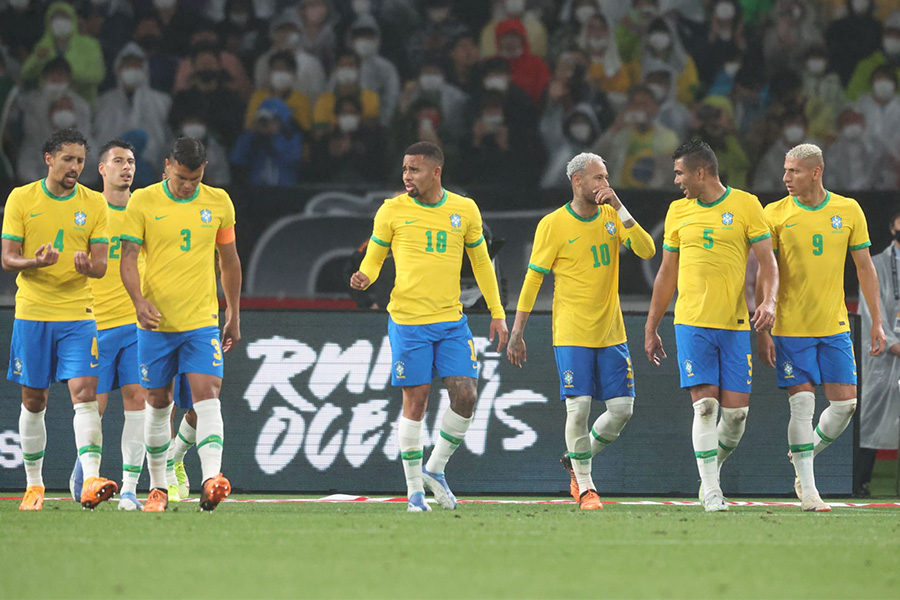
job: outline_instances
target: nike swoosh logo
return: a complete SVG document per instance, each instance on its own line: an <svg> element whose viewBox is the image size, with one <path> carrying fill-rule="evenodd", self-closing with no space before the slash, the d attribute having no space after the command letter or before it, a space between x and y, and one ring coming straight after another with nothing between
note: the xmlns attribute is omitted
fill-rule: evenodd
<svg viewBox="0 0 900 600"><path fill-rule="evenodd" d="M747 385L751 385L752 384L752 380L747 380Z"/></svg>
<svg viewBox="0 0 900 600"><path fill-rule="evenodd" d="M219 366L223 363L220 362L217 362L213 361L212 365L215 367Z"/></svg>
<svg viewBox="0 0 900 600"><path fill-rule="evenodd" d="M93 368L99 366L99 363L90 363L90 367Z"/></svg>
<svg viewBox="0 0 900 600"><path fill-rule="evenodd" d="M411 224L416 222L419 220L407 220L406 219L405 224Z"/></svg>
<svg viewBox="0 0 900 600"><path fill-rule="evenodd" d="M30 213L30 217L35 217L39 216L43 214L43 212L38 212L40 213Z"/></svg>
<svg viewBox="0 0 900 600"><path fill-rule="evenodd" d="M568 240L569 245L570 244L578 240L582 236L580 236L573 239Z"/></svg>
<svg viewBox="0 0 900 600"><path fill-rule="evenodd" d="M167 218L168 215L163 215L165 216L155 216L155 220L157 220L157 221L162 219Z"/></svg>
<svg viewBox="0 0 900 600"><path fill-rule="evenodd" d="M796 223L792 224L787 224L786 223L785 228L789 228L794 226L798 224Z"/></svg>

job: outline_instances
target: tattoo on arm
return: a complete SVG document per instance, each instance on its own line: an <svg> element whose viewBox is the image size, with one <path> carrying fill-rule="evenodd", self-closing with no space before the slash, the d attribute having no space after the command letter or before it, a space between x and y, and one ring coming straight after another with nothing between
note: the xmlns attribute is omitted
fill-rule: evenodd
<svg viewBox="0 0 900 600"><path fill-rule="evenodd" d="M133 242L126 240L122 240L122 256L129 256L138 253L140 249L139 245Z"/></svg>

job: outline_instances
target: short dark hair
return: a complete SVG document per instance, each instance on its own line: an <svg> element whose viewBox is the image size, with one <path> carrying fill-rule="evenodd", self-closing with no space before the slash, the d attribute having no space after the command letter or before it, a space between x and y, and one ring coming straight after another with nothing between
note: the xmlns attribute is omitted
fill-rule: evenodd
<svg viewBox="0 0 900 600"><path fill-rule="evenodd" d="M134 146L130 142L119 139L114 139L105 143L99 150L99 161L104 163L107 152L114 148L122 148L131 151L134 155L135 151Z"/></svg>
<svg viewBox="0 0 900 600"><path fill-rule="evenodd" d="M297 63L295 57L291 52L285 51L281 51L272 54L268 60L268 65L270 69L273 67L276 62L281 62L285 63L289 66L291 71L297 71Z"/></svg>
<svg viewBox="0 0 900 600"><path fill-rule="evenodd" d="M174 144L169 156L169 158L193 171L197 170L207 162L206 150L202 142L199 140L187 137L179 137Z"/></svg>
<svg viewBox="0 0 900 600"><path fill-rule="evenodd" d="M86 138L80 131L75 128L62 128L54 131L44 143L42 150L43 153L48 153L52 155L60 151L65 144L75 144L82 145L87 153L89 146Z"/></svg>
<svg viewBox="0 0 900 600"><path fill-rule="evenodd" d="M444 164L444 155L440 147L432 142L424 141L420 141L413 144L407 148L404 154L406 156L412 156L421 155L432 160L442 167Z"/></svg>
<svg viewBox="0 0 900 600"><path fill-rule="evenodd" d="M51 73L63 71L70 76L72 75L72 69L70 64L67 59L62 56L57 56L46 63L41 70L41 76L43 77Z"/></svg>
<svg viewBox="0 0 900 600"><path fill-rule="evenodd" d="M681 158L689 169L704 168L711 175L718 175L718 161L715 153L707 143L693 138L692 140L684 143L676 149L672 156L673 161Z"/></svg>

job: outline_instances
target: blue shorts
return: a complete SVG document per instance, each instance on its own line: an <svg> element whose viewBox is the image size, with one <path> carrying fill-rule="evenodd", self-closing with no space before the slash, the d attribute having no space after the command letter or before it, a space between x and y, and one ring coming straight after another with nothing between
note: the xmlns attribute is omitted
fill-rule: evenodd
<svg viewBox="0 0 900 600"><path fill-rule="evenodd" d="M478 372L473 336L467 324L467 319L464 314L459 321L453 322L444 322L422 325L399 325L389 318L388 331L393 360L392 377L392 386L412 386L430 383L437 374L442 378L460 376L477 378Z"/></svg>
<svg viewBox="0 0 900 600"><path fill-rule="evenodd" d="M175 376L173 384L173 397L175 406L184 410L189 410L193 408L192 396L187 378L184 374L179 374Z"/></svg>
<svg viewBox="0 0 900 600"><path fill-rule="evenodd" d="M714 385L724 390L742 393L750 393L752 380L752 359L749 330L728 330L676 324L675 328L677 353L679 364L681 388L688 388L698 385Z"/></svg>
<svg viewBox="0 0 900 600"><path fill-rule="evenodd" d="M777 384L779 388L785 388L806 383L820 384L824 382L857 385L857 370L850 333L844 332L835 335L824 337L801 337L773 336L776 353L776 362Z"/></svg>
<svg viewBox="0 0 900 600"><path fill-rule="evenodd" d="M199 373L223 377L224 371L218 328L212 325L203 328L182 332L166 332L138 329L138 358L140 366L140 383L144 388L153 389L166 387L178 373Z"/></svg>
<svg viewBox="0 0 900 600"><path fill-rule="evenodd" d="M10 358L7 379L24 386L40 389L48 389L51 383L85 376L98 377L100 361L97 338L96 322L92 320L66 321L36 321L15 319L10 346Z"/></svg>
<svg viewBox="0 0 900 600"><path fill-rule="evenodd" d="M634 397L635 393L633 373L629 351L626 342L618 345L601 348L593 348L574 346L555 346L554 350L560 381L560 398L564 400L568 396L590 396L597 400L603 401L616 397Z"/></svg>
<svg viewBox="0 0 900 600"><path fill-rule="evenodd" d="M98 339L100 362L98 377L97 393L103 395L123 386L139 383L139 376L137 346L137 327L134 323L109 329L98 331Z"/></svg>

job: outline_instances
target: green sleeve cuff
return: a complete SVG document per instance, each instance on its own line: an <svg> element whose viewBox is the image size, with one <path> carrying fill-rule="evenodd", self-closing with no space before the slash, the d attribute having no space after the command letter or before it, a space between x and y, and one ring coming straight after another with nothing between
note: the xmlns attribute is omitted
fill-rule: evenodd
<svg viewBox="0 0 900 600"><path fill-rule="evenodd" d="M778 256L779 250L778 248L774 248L773 251L773 252L776 256L777 254Z"/></svg>
<svg viewBox="0 0 900 600"><path fill-rule="evenodd" d="M370 239L377 244L384 247L389 247L391 246L390 242L386 242L384 241L379 239L373 235Z"/></svg>
<svg viewBox="0 0 900 600"><path fill-rule="evenodd" d="M627 238L624 244L626 248L630 250L631 248L631 238Z"/></svg>
<svg viewBox="0 0 900 600"><path fill-rule="evenodd" d="M771 232L767 232L763 234L755 237L749 238L749 242L752 244L756 243L763 240L771 238Z"/></svg>
<svg viewBox="0 0 900 600"><path fill-rule="evenodd" d="M474 248L481 244L484 240L484 236L482 235L479 239L474 242L470 243L465 243L465 247L470 248Z"/></svg>
<svg viewBox="0 0 900 600"><path fill-rule="evenodd" d="M89 241L90 244L107 244L109 243L109 239L105 237L101 238L90 238Z"/></svg>
<svg viewBox="0 0 900 600"><path fill-rule="evenodd" d="M851 246L850 245L849 250L854 251L863 249L871 246L871 241L867 241L865 242L857 245Z"/></svg>
<svg viewBox="0 0 900 600"><path fill-rule="evenodd" d="M123 234L123 235L120 236L120 240L128 241L136 244L141 245L143 244L143 240L139 238Z"/></svg>
<svg viewBox="0 0 900 600"><path fill-rule="evenodd" d="M548 274L551 272L550 269L548 269L529 263L528 268L543 274Z"/></svg>
<svg viewBox="0 0 900 600"><path fill-rule="evenodd" d="M663 249L672 252L679 252L680 248L667 245L667 244L663 243L662 245Z"/></svg>
<svg viewBox="0 0 900 600"><path fill-rule="evenodd" d="M17 236L10 234L3 233L2 235L2 239L8 239L13 241L22 242L24 241L24 237Z"/></svg>

